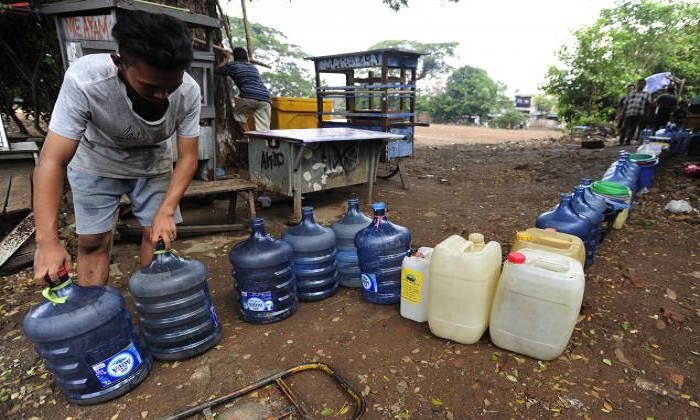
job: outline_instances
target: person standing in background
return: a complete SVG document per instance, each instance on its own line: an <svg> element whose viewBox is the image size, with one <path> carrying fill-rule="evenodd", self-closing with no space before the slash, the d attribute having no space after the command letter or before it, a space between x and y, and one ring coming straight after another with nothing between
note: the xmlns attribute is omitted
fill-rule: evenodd
<svg viewBox="0 0 700 420"><path fill-rule="evenodd" d="M646 84L646 80L642 78L637 81L636 91L629 93L625 99L623 115L624 119L619 139L619 145L629 145L634 137L639 138L639 134L645 122L645 118L648 114L652 103L650 93L644 91Z"/></svg>
<svg viewBox="0 0 700 420"><path fill-rule="evenodd" d="M670 121L675 124L681 129L685 128L685 125L688 112L688 101L682 100L678 102L678 104L675 110L671 113Z"/></svg>
<svg viewBox="0 0 700 420"><path fill-rule="evenodd" d="M678 100L675 94L675 90L673 86L669 86L666 92L658 97L655 102L656 110L654 120L654 126L653 128L654 132L661 128L665 127L668 122L670 117L678 102Z"/></svg>
<svg viewBox="0 0 700 420"><path fill-rule="evenodd" d="M618 133L621 133L622 126L624 119L624 110L625 100L628 94L635 91L635 86L633 83L629 83L626 88L626 93L619 99L616 110L616 118Z"/></svg>
<svg viewBox="0 0 700 420"><path fill-rule="evenodd" d="M270 131L271 96L262 79L256 67L250 62L247 50L241 47L233 48L233 62L229 62L231 53L224 51L222 60L216 63L215 74L230 76L240 93L235 99L234 112L234 118L242 132L250 131L247 124L248 115L252 113L257 131Z"/></svg>

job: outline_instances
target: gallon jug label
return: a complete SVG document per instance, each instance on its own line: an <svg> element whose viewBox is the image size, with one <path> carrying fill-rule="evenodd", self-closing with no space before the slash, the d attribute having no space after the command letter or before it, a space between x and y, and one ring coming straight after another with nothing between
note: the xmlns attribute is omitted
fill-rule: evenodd
<svg viewBox="0 0 700 420"><path fill-rule="evenodd" d="M218 318L215 312L213 305L210 306L211 317L213 324L215 328L219 325Z"/></svg>
<svg viewBox="0 0 700 420"><path fill-rule="evenodd" d="M361 277L362 279L362 285L365 290L371 292L378 292L377 280L375 274L372 274L362 273Z"/></svg>
<svg viewBox="0 0 700 420"><path fill-rule="evenodd" d="M139 353L132 342L119 353L99 363L92 365L92 368L101 386L105 388L114 383L119 381L128 375L143 362Z"/></svg>
<svg viewBox="0 0 700 420"><path fill-rule="evenodd" d="M243 309L251 311L259 312L272 311L274 308L274 302L272 296L272 292L255 292L257 293L241 291Z"/></svg>
<svg viewBox="0 0 700 420"><path fill-rule="evenodd" d="M419 304L421 300L421 295L423 280L423 272L405 268L401 270L401 298L410 303Z"/></svg>

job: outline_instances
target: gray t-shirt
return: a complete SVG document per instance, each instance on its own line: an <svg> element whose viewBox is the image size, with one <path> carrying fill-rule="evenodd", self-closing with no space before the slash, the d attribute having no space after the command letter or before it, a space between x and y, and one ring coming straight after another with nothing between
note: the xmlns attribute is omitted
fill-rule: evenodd
<svg viewBox="0 0 700 420"><path fill-rule="evenodd" d="M148 177L172 171L172 147L169 139L175 132L179 136L189 138L198 137L200 133L199 123L201 96L199 86L193 78L185 72L182 83L168 98L170 107L158 121L146 121L132 110L132 104L126 93L126 86L117 75L117 69L109 54L92 54L81 57L72 63L65 74L63 83L48 127L58 135L81 142L69 166L78 171L100 176L116 178Z"/></svg>

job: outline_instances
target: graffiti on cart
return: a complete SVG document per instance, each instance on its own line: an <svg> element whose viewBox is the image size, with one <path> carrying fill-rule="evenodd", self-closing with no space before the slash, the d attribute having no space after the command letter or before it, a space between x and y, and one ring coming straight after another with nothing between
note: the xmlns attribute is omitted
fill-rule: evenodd
<svg viewBox="0 0 700 420"><path fill-rule="evenodd" d="M263 151L261 154L261 158L260 167L263 169L270 169L278 167L283 166L285 161L284 154L280 152Z"/></svg>
<svg viewBox="0 0 700 420"><path fill-rule="evenodd" d="M359 148L357 144L353 144L341 146L330 144L317 150L309 157L312 161L307 167L308 169L302 173L302 178L313 191L318 191L323 189L327 183L329 178L344 175L349 175L355 171L360 164Z"/></svg>

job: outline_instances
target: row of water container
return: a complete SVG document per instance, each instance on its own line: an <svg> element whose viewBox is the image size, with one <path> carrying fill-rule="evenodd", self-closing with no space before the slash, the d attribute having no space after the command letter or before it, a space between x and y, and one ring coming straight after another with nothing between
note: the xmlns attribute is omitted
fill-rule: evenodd
<svg viewBox="0 0 700 420"><path fill-rule="evenodd" d="M651 155L638 155L640 164L633 162L628 152L621 150L619 159L611 164L599 181L593 182L589 179L582 179L582 183L574 188L574 192L561 194L559 203L550 210L542 213L536 218L535 226L544 229L551 229L576 236L583 241L586 251L584 267L589 267L594 261L598 246L606 231L613 227L621 228L634 203L634 195L639 191L650 186L654 169L659 159ZM650 159L642 161L642 156L649 156Z"/></svg>
<svg viewBox="0 0 700 420"><path fill-rule="evenodd" d="M668 145L667 152L668 155L672 155L687 152L690 145L692 134L672 123L668 123L665 127L660 129L655 132L650 129L645 129L640 132L640 139L642 142L647 141L654 140L654 142L666 143Z"/></svg>
<svg viewBox="0 0 700 420"><path fill-rule="evenodd" d="M231 263L240 316L246 321L253 323L265 323L279 321L291 315L296 311L299 301L318 301L332 296L340 285L348 287L362 287L362 297L369 302L384 304L398 303L400 298L400 269L403 258L409 254L411 237L407 228L388 221L384 203L373 204L374 216L371 220L358 210L359 199L349 199L347 214L330 228L316 223L311 206L302 208L302 219L299 225L289 228L279 240L266 233L262 219L258 218L251 220L251 237L232 248L229 256Z"/></svg>
<svg viewBox="0 0 700 420"><path fill-rule="evenodd" d="M488 328L491 341L501 348L543 360L550 360L559 356L566 347L573 331L582 301L585 283L582 263L585 259L584 245L580 239L572 235L534 228L518 233L506 261L502 262L501 244L493 241L486 243L482 234L472 232L467 239L457 235L450 236L434 248L424 247L403 261L400 312L403 317L419 322L427 322L433 335L465 344L473 344L480 340Z"/></svg>
<svg viewBox="0 0 700 420"><path fill-rule="evenodd" d="M347 214L330 228L315 223L312 208L304 208L302 223L287 230L280 241L265 233L262 219L252 219L250 238L234 247L229 254L240 316L249 323L275 322L294 314L301 300L314 301L332 296L340 285L361 288L364 300L383 304L422 305L434 334L465 343L478 341L490 322L491 339L500 347L541 359L553 359L566 347L583 295L583 264L591 264L601 237L603 219L619 200L592 192L596 185L585 179L573 194L563 194L558 207L537 217L537 228L555 228L556 234L537 229L518 234L527 247L508 256L501 273L500 245L494 242L485 244L482 235L471 235L468 241L458 236L449 237L433 250L420 249L423 258L431 261L428 272L435 279L428 281L425 273L411 267L410 247L410 231L387 220L384 203L375 203L372 220L360 213L357 199L349 200ZM191 357L212 348L221 338L221 329L207 288L207 269L198 261L182 259L160 246L150 266L136 272L129 283L143 334L134 326L121 293L109 287L80 287L71 283L64 269L62 283L43 291L46 301L29 311L22 327L69 400L81 404L99 403L123 394L147 377L153 356L166 361ZM606 173L603 179L635 192L639 168L624 154ZM624 208L632 204L629 199L618 202Z"/></svg>
<svg viewBox="0 0 700 420"><path fill-rule="evenodd" d="M161 242L150 265L137 271L128 282L142 330L135 327L120 291L108 286L80 287L72 282L65 267L59 271L60 283L46 288L42 293L45 301L30 310L23 320L23 329L68 400L83 405L103 402L124 394L144 380L149 373L153 357L163 360L180 360L200 354L217 345L222 333L207 284L208 272L201 262L181 258ZM312 208L303 208L303 222L288 230L280 241L265 233L262 219L252 219L249 239L235 246L230 253L240 316L246 321L256 323L274 322L286 318L297 310L299 299L310 301L324 299L334 294L339 283L349 286L363 285L365 299L379 303L398 303L400 291L400 265L410 248L410 235L407 229L387 221L383 203L374 204L374 219L369 219L358 210L358 200L352 199L347 215L331 229L319 225L314 221ZM339 241L336 248L336 231Z"/></svg>
<svg viewBox="0 0 700 420"><path fill-rule="evenodd" d="M465 344L477 343L488 328L491 340L497 347L543 360L555 359L564 351L572 334L582 301L585 287L584 268L593 264L598 245L607 229L616 224L618 218L632 207L634 194L651 183L650 179L641 179L642 164L635 164L624 150L617 161L610 165L599 182L585 179L570 193L562 194L558 205L536 217L536 227L519 233L505 261L501 265L501 246L496 242L485 243L482 234L471 234L468 239L457 236L449 237L434 248L420 248L415 255L405 258L402 267L401 316L420 322L427 321L434 335ZM652 161L652 168L659 161Z"/></svg>

